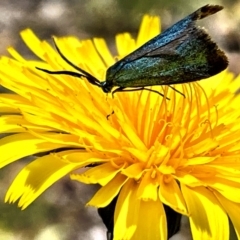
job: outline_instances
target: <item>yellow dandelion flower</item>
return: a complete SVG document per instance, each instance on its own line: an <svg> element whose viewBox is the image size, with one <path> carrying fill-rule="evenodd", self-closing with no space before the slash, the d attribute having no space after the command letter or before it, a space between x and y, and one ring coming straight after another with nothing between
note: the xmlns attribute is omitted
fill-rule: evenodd
<svg viewBox="0 0 240 240"><path fill-rule="evenodd" d="M119 93L113 98L103 93L101 89L90 84L85 80L63 75L50 75L36 69L36 67L53 70L72 69L46 41L40 41L29 28L20 34L27 45L42 61L32 61L26 60L12 48L8 49L13 58L2 57L0 61L0 84L14 93L0 93L1 133L9 134L0 140L0 166L3 167L19 159L33 154L51 152L33 161L22 169L13 182L6 195L5 202L18 202L18 206L23 209L33 202L38 196L60 178L70 173L72 179L89 184L98 184L102 186L87 204L98 208L107 207L118 195L114 217L114 239L167 239L167 222L163 204L177 212L189 217L193 239L229 239L229 218L232 222L239 239L240 237L240 225L238 220L240 212L240 115L239 106L240 96L234 94L238 87L237 81L231 73L225 72L206 80L195 83L173 86L184 94L185 98L167 86L163 87L157 86L156 90L164 94L164 98L155 93L144 91ZM113 64L116 58L112 55L103 39L80 41L73 37L56 38L58 46L67 58L99 79L103 79L107 68ZM116 41L119 59L135 49L148 40L159 33L159 18L145 16L143 20L137 40L127 33L117 35ZM73 172L83 167L82 173ZM115 113L106 118L113 109Z"/></svg>

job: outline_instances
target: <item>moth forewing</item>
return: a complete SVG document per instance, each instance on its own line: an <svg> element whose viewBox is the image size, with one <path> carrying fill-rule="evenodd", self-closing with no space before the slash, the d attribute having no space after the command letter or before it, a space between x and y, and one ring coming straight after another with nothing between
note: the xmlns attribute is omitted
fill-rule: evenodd
<svg viewBox="0 0 240 240"><path fill-rule="evenodd" d="M215 6L206 5L178 22L171 27L144 44L139 48L116 63L107 70L106 81L111 82L113 86L126 87L138 87L158 85L167 85L179 83L184 83L204 79L223 71L228 65L228 61L224 52L218 48L217 44L213 42L205 30L197 26L196 25L196 20L202 19L223 9L223 6L213 5Z"/></svg>

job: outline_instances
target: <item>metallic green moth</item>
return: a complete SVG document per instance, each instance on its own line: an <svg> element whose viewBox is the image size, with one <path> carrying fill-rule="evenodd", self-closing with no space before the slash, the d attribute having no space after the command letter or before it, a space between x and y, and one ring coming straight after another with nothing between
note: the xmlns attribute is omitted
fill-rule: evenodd
<svg viewBox="0 0 240 240"><path fill-rule="evenodd" d="M115 92L144 90L153 91L146 86L179 84L191 82L207 78L223 71L228 65L228 60L224 52L218 48L217 44L213 42L205 30L197 26L195 22L213 14L223 9L223 7L218 5L205 5L199 9L173 25L162 33L153 38L144 44L142 46L108 68L105 81L100 81L89 73L70 62L61 52L55 43L57 50L61 57L78 72L66 71L51 71L39 68L38 69L51 74L65 74L81 78L86 78L88 82L101 88L106 93ZM116 88L112 91L115 86Z"/></svg>

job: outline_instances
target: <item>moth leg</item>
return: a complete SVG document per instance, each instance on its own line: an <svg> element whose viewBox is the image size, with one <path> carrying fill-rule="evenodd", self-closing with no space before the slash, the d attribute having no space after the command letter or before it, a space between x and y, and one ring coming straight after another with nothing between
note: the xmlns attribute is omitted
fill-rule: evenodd
<svg viewBox="0 0 240 240"><path fill-rule="evenodd" d="M153 92L161 96L161 97L165 97L164 94L160 93L159 91L147 88L143 87L140 88L132 89L123 90L126 91L134 91L145 90L151 92ZM167 97L166 98L167 100L171 100Z"/></svg>
<svg viewBox="0 0 240 240"><path fill-rule="evenodd" d="M142 89L145 90L156 93L163 97L165 97L164 94L160 93L160 92L152 89L144 88ZM166 99L170 100L170 99L166 97Z"/></svg>
<svg viewBox="0 0 240 240"><path fill-rule="evenodd" d="M167 86L169 87L175 91L180 94L185 98L187 97L184 95L184 94L173 87L169 85Z"/></svg>
<svg viewBox="0 0 240 240"><path fill-rule="evenodd" d="M114 97L114 94L117 92L130 92L142 90L146 89L143 87L138 88L126 89L126 87L120 87L116 88L113 92L112 90L112 97Z"/></svg>
<svg viewBox="0 0 240 240"><path fill-rule="evenodd" d="M116 88L113 92L112 90L112 98L114 98L114 94L117 92L119 92L123 91L124 87L120 87Z"/></svg>
<svg viewBox="0 0 240 240"><path fill-rule="evenodd" d="M143 87L128 89L125 88L127 87L120 87L116 89L112 92L112 96L114 97L113 95L117 92L130 92L144 90L156 93L163 97L165 97L164 94L160 93L161 92L151 89L150 89ZM167 97L166 98L167 100L171 100Z"/></svg>
<svg viewBox="0 0 240 240"><path fill-rule="evenodd" d="M126 92L135 91L144 90L144 87L132 89L127 89L124 87L120 87L116 88L113 92L112 90L112 98L114 98L114 94L117 92ZM110 116L114 114L114 110L113 109L112 113L111 113L106 116L107 120L108 120Z"/></svg>
<svg viewBox="0 0 240 240"><path fill-rule="evenodd" d="M109 120L109 117L114 114L114 109L111 113L106 116L106 119Z"/></svg>

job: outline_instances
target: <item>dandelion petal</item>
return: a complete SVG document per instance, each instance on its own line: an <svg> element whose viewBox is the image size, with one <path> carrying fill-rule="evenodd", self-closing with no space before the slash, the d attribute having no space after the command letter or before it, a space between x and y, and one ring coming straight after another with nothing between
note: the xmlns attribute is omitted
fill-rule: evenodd
<svg viewBox="0 0 240 240"><path fill-rule="evenodd" d="M70 164L69 162L61 161L61 159L55 155L45 155L47 156L41 157L27 165L27 166L23 168L14 180L7 193L5 198L5 202L14 202L19 199L18 205L23 209L27 207L31 203L43 192L50 186L68 173L75 169L79 167L79 164Z"/></svg>
<svg viewBox="0 0 240 240"><path fill-rule="evenodd" d="M189 216L193 239L196 240L204 239L213 240L225 240L229 238L229 228L227 215L212 192L207 189L203 187L188 188L184 185L181 186L189 212L190 218Z"/></svg>

